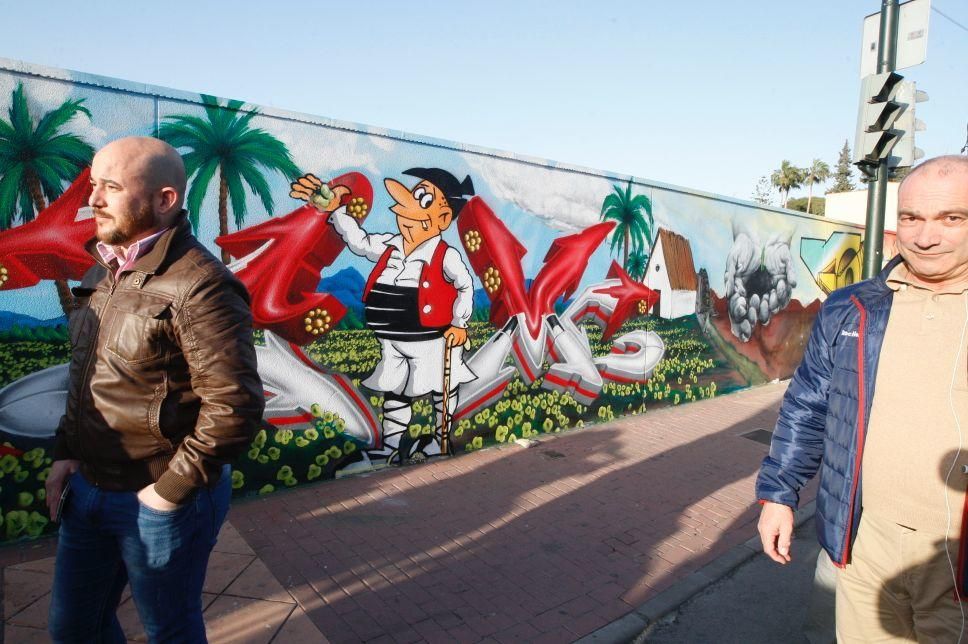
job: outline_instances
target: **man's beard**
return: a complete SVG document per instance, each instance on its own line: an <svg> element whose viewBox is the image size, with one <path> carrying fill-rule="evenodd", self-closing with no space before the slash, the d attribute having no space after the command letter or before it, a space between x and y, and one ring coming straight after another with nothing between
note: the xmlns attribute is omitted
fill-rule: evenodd
<svg viewBox="0 0 968 644"><path fill-rule="evenodd" d="M113 216L102 209L94 208L94 215L111 216L115 227L103 233L98 230L97 237L100 242L110 245L123 245L139 234L151 228L156 224L154 215L150 203L145 203L126 217Z"/></svg>

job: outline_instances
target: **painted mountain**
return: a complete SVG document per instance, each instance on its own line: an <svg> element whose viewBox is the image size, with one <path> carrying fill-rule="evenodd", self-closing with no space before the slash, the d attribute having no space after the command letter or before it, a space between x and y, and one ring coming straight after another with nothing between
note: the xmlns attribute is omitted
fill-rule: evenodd
<svg viewBox="0 0 968 644"><path fill-rule="evenodd" d="M4 331L8 331L15 326L23 328L46 327L55 327L67 324L67 319L63 315L55 318L43 320L30 316L8 311L0 311L0 332Z"/></svg>

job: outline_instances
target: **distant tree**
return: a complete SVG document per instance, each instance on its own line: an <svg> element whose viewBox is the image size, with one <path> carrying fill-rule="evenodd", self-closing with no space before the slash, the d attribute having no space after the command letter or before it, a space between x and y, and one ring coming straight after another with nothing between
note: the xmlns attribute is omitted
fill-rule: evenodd
<svg viewBox="0 0 968 644"><path fill-rule="evenodd" d="M622 265L628 273L630 251L648 251L652 247L654 221L651 201L645 194L633 195L631 178L624 191L620 186L613 185L613 192L607 195L603 201L601 215L602 221L615 221L616 225L612 233L611 249L614 254L620 246L624 249Z"/></svg>
<svg viewBox="0 0 968 644"><path fill-rule="evenodd" d="M781 196L781 205L786 208L790 190L800 188L804 180L806 173L804 169L794 166L787 160L783 160L779 169L775 170L771 177L772 185L776 187L780 192Z"/></svg>
<svg viewBox="0 0 968 644"><path fill-rule="evenodd" d="M812 203L809 204L810 210L808 211L808 199L802 197L790 199L787 206L788 209L803 212L808 212L813 215L825 216L825 199L821 197L812 198Z"/></svg>
<svg viewBox="0 0 968 644"><path fill-rule="evenodd" d="M0 230L11 227L19 207L19 220L23 223L29 222L62 194L64 183L70 184L90 162L94 153L93 147L77 136L63 131L64 126L81 114L92 116L81 99L64 101L60 106L42 115L36 123L30 113L23 85L21 82L13 92L8 122L0 118ZM74 300L66 280L54 280L62 310L67 313Z"/></svg>
<svg viewBox="0 0 968 644"><path fill-rule="evenodd" d="M185 200L192 226L197 230L200 207L211 181L218 171L218 201L219 235L228 234L228 206L231 201L236 228L241 229L247 213L244 183L260 198L266 211L271 214L274 208L270 187L261 170L280 172L290 181L301 174L285 145L266 131L249 125L259 111L242 111L243 102L232 100L222 107L213 96L202 95L205 118L187 115L168 116L159 129L159 137L176 148L187 148L191 151L182 154L188 176L194 178ZM223 249L222 258L227 265L231 257Z"/></svg>
<svg viewBox="0 0 968 644"><path fill-rule="evenodd" d="M852 170L850 150L847 139L845 139L844 146L840 152L833 177L834 179L834 185L828 192L835 193L846 192L854 190L855 186L852 180L853 171Z"/></svg>
<svg viewBox="0 0 968 644"><path fill-rule="evenodd" d="M753 201L765 205L772 205L772 185L766 176L761 176L758 181L752 195Z"/></svg>
<svg viewBox="0 0 968 644"><path fill-rule="evenodd" d="M900 182L912 171L913 167L907 166L909 167L896 168L891 170L889 174L889 182Z"/></svg>
<svg viewBox="0 0 968 644"><path fill-rule="evenodd" d="M815 183L824 184L829 178L831 173L828 165L820 159L814 159L811 166L805 169L804 181L808 184L808 199L806 212L812 212L810 208L810 204L812 200L812 190Z"/></svg>

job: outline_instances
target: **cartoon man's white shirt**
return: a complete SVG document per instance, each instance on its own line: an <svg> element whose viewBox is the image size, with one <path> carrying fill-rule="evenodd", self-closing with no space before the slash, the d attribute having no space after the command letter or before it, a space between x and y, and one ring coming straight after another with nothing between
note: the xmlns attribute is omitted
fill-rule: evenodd
<svg viewBox="0 0 968 644"><path fill-rule="evenodd" d="M356 219L349 215L344 205L330 214L330 222L352 253L376 262L382 257L388 246L393 248L386 269L376 278L376 283L415 288L419 288L421 274L425 265L430 263L438 244L443 242L439 236L429 239L418 247L407 257L404 253L404 243L402 235L389 233L368 233L362 229ZM458 293L453 310L452 326L466 328L472 312L473 300L473 282L471 274L458 251L450 246L444 255L443 264L443 276L453 284Z"/></svg>

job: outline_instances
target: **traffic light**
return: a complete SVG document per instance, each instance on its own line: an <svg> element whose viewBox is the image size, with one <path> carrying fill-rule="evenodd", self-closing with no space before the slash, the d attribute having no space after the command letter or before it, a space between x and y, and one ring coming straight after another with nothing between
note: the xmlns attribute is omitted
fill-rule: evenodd
<svg viewBox="0 0 968 644"><path fill-rule="evenodd" d="M929 96L924 92L916 89L916 83L912 81L902 81L894 99L903 106L902 112L895 122L894 127L901 135L892 152L889 161L891 167L910 167L916 161L924 156L924 151L915 146L915 133L925 129L924 123L915 117L915 109L916 103L927 101Z"/></svg>
<svg viewBox="0 0 968 644"><path fill-rule="evenodd" d="M885 72L866 76L862 81L853 159L854 163L860 165L877 165L881 160L889 157L901 136L901 132L892 128L905 107L896 99L903 77L895 72Z"/></svg>

